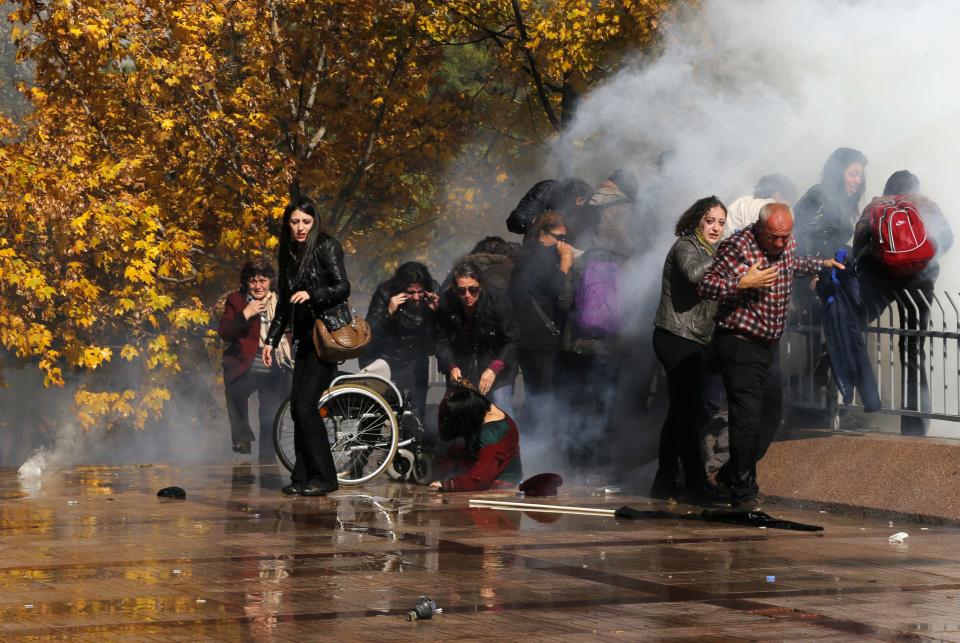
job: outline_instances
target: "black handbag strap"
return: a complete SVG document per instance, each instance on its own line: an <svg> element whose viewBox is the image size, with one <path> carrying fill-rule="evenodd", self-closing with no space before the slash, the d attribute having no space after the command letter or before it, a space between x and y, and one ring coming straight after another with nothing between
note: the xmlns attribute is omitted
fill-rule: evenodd
<svg viewBox="0 0 960 643"><path fill-rule="evenodd" d="M541 318L545 326L552 336L557 337L561 334L554 321L547 316L533 295L528 291L531 303L538 314Z"/></svg>

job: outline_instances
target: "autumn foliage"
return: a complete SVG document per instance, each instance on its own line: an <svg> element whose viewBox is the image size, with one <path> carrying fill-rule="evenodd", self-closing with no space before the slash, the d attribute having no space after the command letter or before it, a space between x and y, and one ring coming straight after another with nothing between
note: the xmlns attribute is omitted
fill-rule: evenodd
<svg viewBox="0 0 960 643"><path fill-rule="evenodd" d="M78 412L85 425L123 421L140 426L161 411L178 376L200 364L209 365L207 331L214 301L233 285L242 259L274 251L277 221L289 193L302 190L320 199L326 226L344 241L357 279L378 278L403 249L406 256L422 256L459 214L491 199L473 185L503 185L518 165L529 161L574 112L576 97L616 66L626 52L651 46L668 1L608 0L387 1L227 0L22 0L7 3L17 59L32 66L34 78L18 87L31 106L26 117L7 112L0 124L0 340L10 360L41 368L48 386L76 379ZM470 170L449 186L450 166L456 161Z"/></svg>

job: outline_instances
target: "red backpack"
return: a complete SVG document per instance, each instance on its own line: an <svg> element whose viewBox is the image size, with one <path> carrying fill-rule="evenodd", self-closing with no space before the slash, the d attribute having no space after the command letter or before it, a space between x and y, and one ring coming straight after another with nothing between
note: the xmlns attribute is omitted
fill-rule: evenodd
<svg viewBox="0 0 960 643"><path fill-rule="evenodd" d="M917 207L908 195L896 195L876 198L867 206L870 214L870 227L873 255L884 267L890 275L900 277L912 276L921 272L935 255L935 249L927 235L923 221Z"/></svg>

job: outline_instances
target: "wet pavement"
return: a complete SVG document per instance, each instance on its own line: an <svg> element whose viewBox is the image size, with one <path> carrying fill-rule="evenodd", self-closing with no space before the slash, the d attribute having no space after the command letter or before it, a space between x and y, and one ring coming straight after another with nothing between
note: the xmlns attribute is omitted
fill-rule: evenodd
<svg viewBox="0 0 960 643"><path fill-rule="evenodd" d="M960 640L960 528L798 510L772 504L765 508L770 515L825 526L824 533L805 533L666 519L634 521L602 517L508 512L467 507L469 497L516 500L512 493L458 494L443 497L418 487L383 482L317 499L283 497L279 490L284 483L276 466L238 465L181 468L166 466L82 467L45 476L40 484L22 485L13 470L0 470L0 641L39 639L160 641L239 640L530 640L818 640ZM663 508L639 497L594 495L589 488L564 489L556 502L581 506ZM406 613L424 593L434 599L444 612L428 621L408 622ZM185 502L156 498L157 489L178 484L188 492ZM910 534L901 544L888 543L888 536L901 531Z"/></svg>

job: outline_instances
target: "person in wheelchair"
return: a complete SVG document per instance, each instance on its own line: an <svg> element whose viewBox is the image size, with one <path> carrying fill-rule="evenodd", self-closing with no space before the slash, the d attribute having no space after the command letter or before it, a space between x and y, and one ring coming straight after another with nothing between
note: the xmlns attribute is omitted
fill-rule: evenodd
<svg viewBox="0 0 960 643"><path fill-rule="evenodd" d="M406 262L399 266L392 278L380 284L372 296L366 318L371 327L373 340L359 361L360 368L366 368L377 360L383 360L390 368L390 378L404 394L422 420L425 413L428 388L428 372L429 356L434 353L434 321L439 302L439 285L435 282L426 266L418 262Z"/></svg>
<svg viewBox="0 0 960 643"><path fill-rule="evenodd" d="M313 346L312 335L316 320L344 306L350 293L350 287L343 261L343 249L337 240L320 230L320 223L314 203L309 198L301 196L292 200L284 211L278 254L280 268L279 281L279 302L262 351L262 361L269 369L275 358L275 352L288 325L293 324L293 336L297 341L290 405L293 417L295 462L291 484L282 489L288 495L322 496L339 488L336 468L318 404L320 398L337 373L337 364L321 360Z"/></svg>
<svg viewBox="0 0 960 643"><path fill-rule="evenodd" d="M442 481L436 481L430 484L432 490L447 492L480 491L495 487L511 487L517 485L523 478L519 444L519 434L514 420L483 395L466 386L458 386L446 394L439 407L439 433L442 440L451 441L462 438L462 445L455 445L446 452L444 463L448 469L459 473Z"/></svg>

